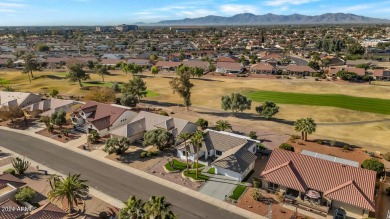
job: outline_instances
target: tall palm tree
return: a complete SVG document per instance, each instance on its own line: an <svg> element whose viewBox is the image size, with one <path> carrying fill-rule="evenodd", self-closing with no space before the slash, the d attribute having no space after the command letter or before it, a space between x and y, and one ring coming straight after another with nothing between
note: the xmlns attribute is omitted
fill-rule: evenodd
<svg viewBox="0 0 390 219"><path fill-rule="evenodd" d="M300 132L301 132L301 140L304 140L304 126L305 120L304 118L300 118L302 119L298 119L294 124L294 127L295 131Z"/></svg>
<svg viewBox="0 0 390 219"><path fill-rule="evenodd" d="M314 120L315 119L310 118L306 118L304 124L305 137L305 141L307 141L307 135L316 132L316 129L317 125Z"/></svg>
<svg viewBox="0 0 390 219"><path fill-rule="evenodd" d="M196 168L196 178L198 178L198 169L199 155L199 151L203 144L203 132L198 130L194 134L191 138L191 142L193 145L197 147L197 152L196 150L197 155Z"/></svg>
<svg viewBox="0 0 390 219"><path fill-rule="evenodd" d="M188 152L187 147L187 140L189 140L191 138L192 134L188 133L183 133L179 135L178 134L177 138L183 140L184 142L184 147L186 154L186 171L188 174L189 168Z"/></svg>
<svg viewBox="0 0 390 219"><path fill-rule="evenodd" d="M232 127L230 123L226 120L220 120L216 122L216 129L219 131L224 131L228 130L232 131Z"/></svg>
<svg viewBox="0 0 390 219"><path fill-rule="evenodd" d="M66 178L61 177L57 177L53 178L52 186L52 190L48 194L48 198L52 201L56 201L65 199L68 203L70 213L74 210L73 207L76 203L76 205L88 195L89 188L86 184L87 181L80 179L80 174L73 175L69 174Z"/></svg>
<svg viewBox="0 0 390 219"><path fill-rule="evenodd" d="M125 202L124 203L125 206L120 210L118 217L120 219L129 219L129 218L133 219L144 218L145 214L145 210L144 209L145 204L141 199L137 199L135 196L130 196L128 200Z"/></svg>
<svg viewBox="0 0 390 219"><path fill-rule="evenodd" d="M165 201L165 197L161 197L151 196L149 199L149 201L145 203L144 209L146 213L145 214L145 218L156 219L175 219L176 217L172 211L171 209L172 205L169 203Z"/></svg>

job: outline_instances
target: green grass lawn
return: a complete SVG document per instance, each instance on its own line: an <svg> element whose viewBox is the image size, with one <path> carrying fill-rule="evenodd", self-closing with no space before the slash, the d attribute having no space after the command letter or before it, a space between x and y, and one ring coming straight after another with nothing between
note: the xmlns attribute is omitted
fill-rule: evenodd
<svg viewBox="0 0 390 219"><path fill-rule="evenodd" d="M0 86L3 86L8 84L11 82L9 80L0 78Z"/></svg>
<svg viewBox="0 0 390 219"><path fill-rule="evenodd" d="M102 86L111 87L112 85L112 83L110 82L94 81L88 81L86 82L82 82L83 86Z"/></svg>
<svg viewBox="0 0 390 219"><path fill-rule="evenodd" d="M188 174L186 171L183 172L185 176L190 177L196 180L203 180L207 181L209 178L209 177L202 174L201 174L200 170L198 173L198 177L196 179L196 170L189 170Z"/></svg>
<svg viewBox="0 0 390 219"><path fill-rule="evenodd" d="M179 161L175 159L173 160L174 166L173 168L169 163L168 161L165 165L165 168L169 171L174 171L179 170L181 171L186 169L186 163Z"/></svg>
<svg viewBox="0 0 390 219"><path fill-rule="evenodd" d="M210 168L207 172L211 174L215 174L215 168L213 167L211 168Z"/></svg>
<svg viewBox="0 0 390 219"><path fill-rule="evenodd" d="M233 193L229 198L236 200L238 200L240 197L244 192L246 188L246 186L242 185L237 185L233 191Z"/></svg>
<svg viewBox="0 0 390 219"><path fill-rule="evenodd" d="M204 167L206 165L204 165L200 163L198 163L198 167L199 169ZM196 167L196 163L195 161L192 165L192 168L195 169Z"/></svg>
<svg viewBox="0 0 390 219"><path fill-rule="evenodd" d="M297 93L285 92L263 91L251 91L244 94L252 100L258 102L263 102L267 100L277 103L284 104L306 105L319 106L324 106L335 107L359 111L375 113L384 114L390 115L390 100L373 98L358 97L336 94L313 94Z"/></svg>
<svg viewBox="0 0 390 219"><path fill-rule="evenodd" d="M147 92L147 97L156 97L160 95L159 93L149 90L147 90L148 94Z"/></svg>

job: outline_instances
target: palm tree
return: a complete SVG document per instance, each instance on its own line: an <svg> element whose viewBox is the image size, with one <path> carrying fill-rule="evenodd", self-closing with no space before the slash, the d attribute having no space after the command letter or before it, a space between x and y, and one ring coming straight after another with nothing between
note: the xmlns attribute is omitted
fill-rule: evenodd
<svg viewBox="0 0 390 219"><path fill-rule="evenodd" d="M189 140L191 138L192 134L188 133L183 133L179 135L178 134L177 138L183 140L184 142L184 146L186 154L186 170L188 174L189 168L188 152L187 147L187 140Z"/></svg>
<svg viewBox="0 0 390 219"><path fill-rule="evenodd" d="M146 211L145 216L145 218L156 219L175 219L176 217L172 211L171 209L172 205L169 203L165 201L165 197L161 197L151 196L149 199L149 201L145 203L144 210Z"/></svg>
<svg viewBox="0 0 390 219"><path fill-rule="evenodd" d="M307 134L311 134L317 131L316 130L317 125L314 120L315 119L310 118L306 118L304 123L305 139L303 140L307 141Z"/></svg>
<svg viewBox="0 0 390 219"><path fill-rule="evenodd" d="M216 127L215 127L218 131L222 131L231 130L232 132L232 127L230 123L226 120L220 120L216 122Z"/></svg>
<svg viewBox="0 0 390 219"><path fill-rule="evenodd" d="M52 184L51 182L52 190L48 193L49 201L56 201L65 199L68 203L70 213L74 210L73 207L76 203L76 205L87 196L89 191L89 187L85 183L88 181L80 179L80 174L73 175L69 174L66 178L60 177L54 177Z"/></svg>
<svg viewBox="0 0 390 219"><path fill-rule="evenodd" d="M313 118L302 118L300 119L299 119L294 123L294 127L295 131L301 132L301 138L302 140L307 141L307 135L316 132L316 128L317 126Z"/></svg>
<svg viewBox="0 0 390 219"><path fill-rule="evenodd" d="M138 199L134 196L130 196L128 200L125 202L124 203L125 206L120 210L118 217L120 219L126 219L130 218L134 219L139 218L144 218L145 214L145 210L144 209L145 203L140 199Z"/></svg>
<svg viewBox="0 0 390 219"><path fill-rule="evenodd" d="M196 150L197 155L196 168L196 178L198 178L198 169L199 155L199 151L203 144L203 132L201 131L196 131L192 137L191 138L191 143L195 146L197 147L197 152Z"/></svg>
<svg viewBox="0 0 390 219"><path fill-rule="evenodd" d="M294 124L294 127L295 131L300 132L301 132L301 140L304 140L304 124L305 120L304 118L300 118L302 119L298 119Z"/></svg>

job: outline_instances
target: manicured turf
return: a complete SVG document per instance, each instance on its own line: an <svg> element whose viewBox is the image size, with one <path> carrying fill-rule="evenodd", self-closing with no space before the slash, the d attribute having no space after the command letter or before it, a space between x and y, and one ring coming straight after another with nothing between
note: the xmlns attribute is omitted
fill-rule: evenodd
<svg viewBox="0 0 390 219"><path fill-rule="evenodd" d="M207 172L211 174L215 174L215 168L213 167L211 168L210 168Z"/></svg>
<svg viewBox="0 0 390 219"><path fill-rule="evenodd" d="M159 93L148 90L147 89L148 94L147 92L147 97L156 97L160 95Z"/></svg>
<svg viewBox="0 0 390 219"><path fill-rule="evenodd" d="M246 92L245 95L252 100L258 102L262 102L268 100L276 103L285 104L307 105L318 106L325 106L343 108L352 110L390 115L390 100L383 99L371 98L358 97L336 94L313 94L297 93L285 92L263 91L253 91L249 92Z"/></svg>
<svg viewBox="0 0 390 219"><path fill-rule="evenodd" d="M94 81L88 81L86 82L82 82L83 86L102 86L111 87L112 85L112 83L110 82Z"/></svg>
<svg viewBox="0 0 390 219"><path fill-rule="evenodd" d="M6 85L10 83L10 81L5 79L0 78L0 86L2 86Z"/></svg>
<svg viewBox="0 0 390 219"><path fill-rule="evenodd" d="M173 168L169 163L168 161L165 165L165 168L169 171L181 170L185 170L186 168L186 163L178 161L179 160L174 159L173 161L174 165Z"/></svg>
<svg viewBox="0 0 390 219"><path fill-rule="evenodd" d="M198 168L201 168L205 166L206 165L204 165L200 163L198 163ZM196 163L195 161L192 165L192 168L195 169L196 167Z"/></svg>
<svg viewBox="0 0 390 219"><path fill-rule="evenodd" d="M237 185L235 189L234 188L233 193L230 197L231 199L238 200L245 190L246 188L246 186L242 185Z"/></svg>
<svg viewBox="0 0 390 219"><path fill-rule="evenodd" d="M209 178L208 176L202 175L200 171L198 173L198 178L196 178L196 170L189 170L188 174L186 171L183 171L184 175L188 177L190 177L196 180L203 180L207 181Z"/></svg>

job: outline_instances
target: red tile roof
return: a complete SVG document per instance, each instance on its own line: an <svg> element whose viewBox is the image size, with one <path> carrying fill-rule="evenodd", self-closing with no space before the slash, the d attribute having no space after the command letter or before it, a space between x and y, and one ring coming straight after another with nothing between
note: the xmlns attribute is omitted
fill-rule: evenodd
<svg viewBox="0 0 390 219"><path fill-rule="evenodd" d="M64 218L68 215L65 211L53 204L49 202L49 203L39 208L34 211L27 217L24 219L60 219Z"/></svg>
<svg viewBox="0 0 390 219"><path fill-rule="evenodd" d="M109 127L128 109L109 105L111 104L106 104L93 101L90 101L80 108L84 113L90 113L92 114L87 117L87 121L91 122L97 129L101 130Z"/></svg>
<svg viewBox="0 0 390 219"><path fill-rule="evenodd" d="M294 72L308 72L313 73L318 72L316 71L310 67L308 66L302 66L290 65L285 68L289 71Z"/></svg>
<svg viewBox="0 0 390 219"><path fill-rule="evenodd" d="M376 172L368 170L329 161L279 149L275 149L272 153L270 158L264 170L260 176L264 180L275 183L300 191L307 191L307 189L313 189L324 193L325 197L372 211L375 211L374 202L374 194L376 178Z"/></svg>
<svg viewBox="0 0 390 219"><path fill-rule="evenodd" d="M11 174L1 174L0 177L0 187L4 187L7 183L12 185L13 186L18 188L26 184L26 183Z"/></svg>
<svg viewBox="0 0 390 219"><path fill-rule="evenodd" d="M227 57L219 57L217 60L217 62L236 62L233 58Z"/></svg>
<svg viewBox="0 0 390 219"><path fill-rule="evenodd" d="M13 209L17 209L21 207L16 203L9 199L0 204L0 208L2 209L0 212L0 218L3 219L13 219L20 218L27 212L15 210L11 210Z"/></svg>
<svg viewBox="0 0 390 219"><path fill-rule="evenodd" d="M179 62L163 61L158 61L156 64L157 67L169 67L169 68L173 67L177 67L181 65L181 63Z"/></svg>
<svg viewBox="0 0 390 219"><path fill-rule="evenodd" d="M355 73L360 76L364 76L365 74L365 69L363 68L347 67L330 67L329 70L329 74L336 74L340 71L343 70L347 72Z"/></svg>
<svg viewBox="0 0 390 219"><path fill-rule="evenodd" d="M233 62L217 62L216 67L218 68L222 68L226 70L239 71L243 69L241 68L243 68L241 63Z"/></svg>
<svg viewBox="0 0 390 219"><path fill-rule="evenodd" d="M273 71L275 69L271 64L267 63L259 63L254 65L250 68L254 70L267 71Z"/></svg>

